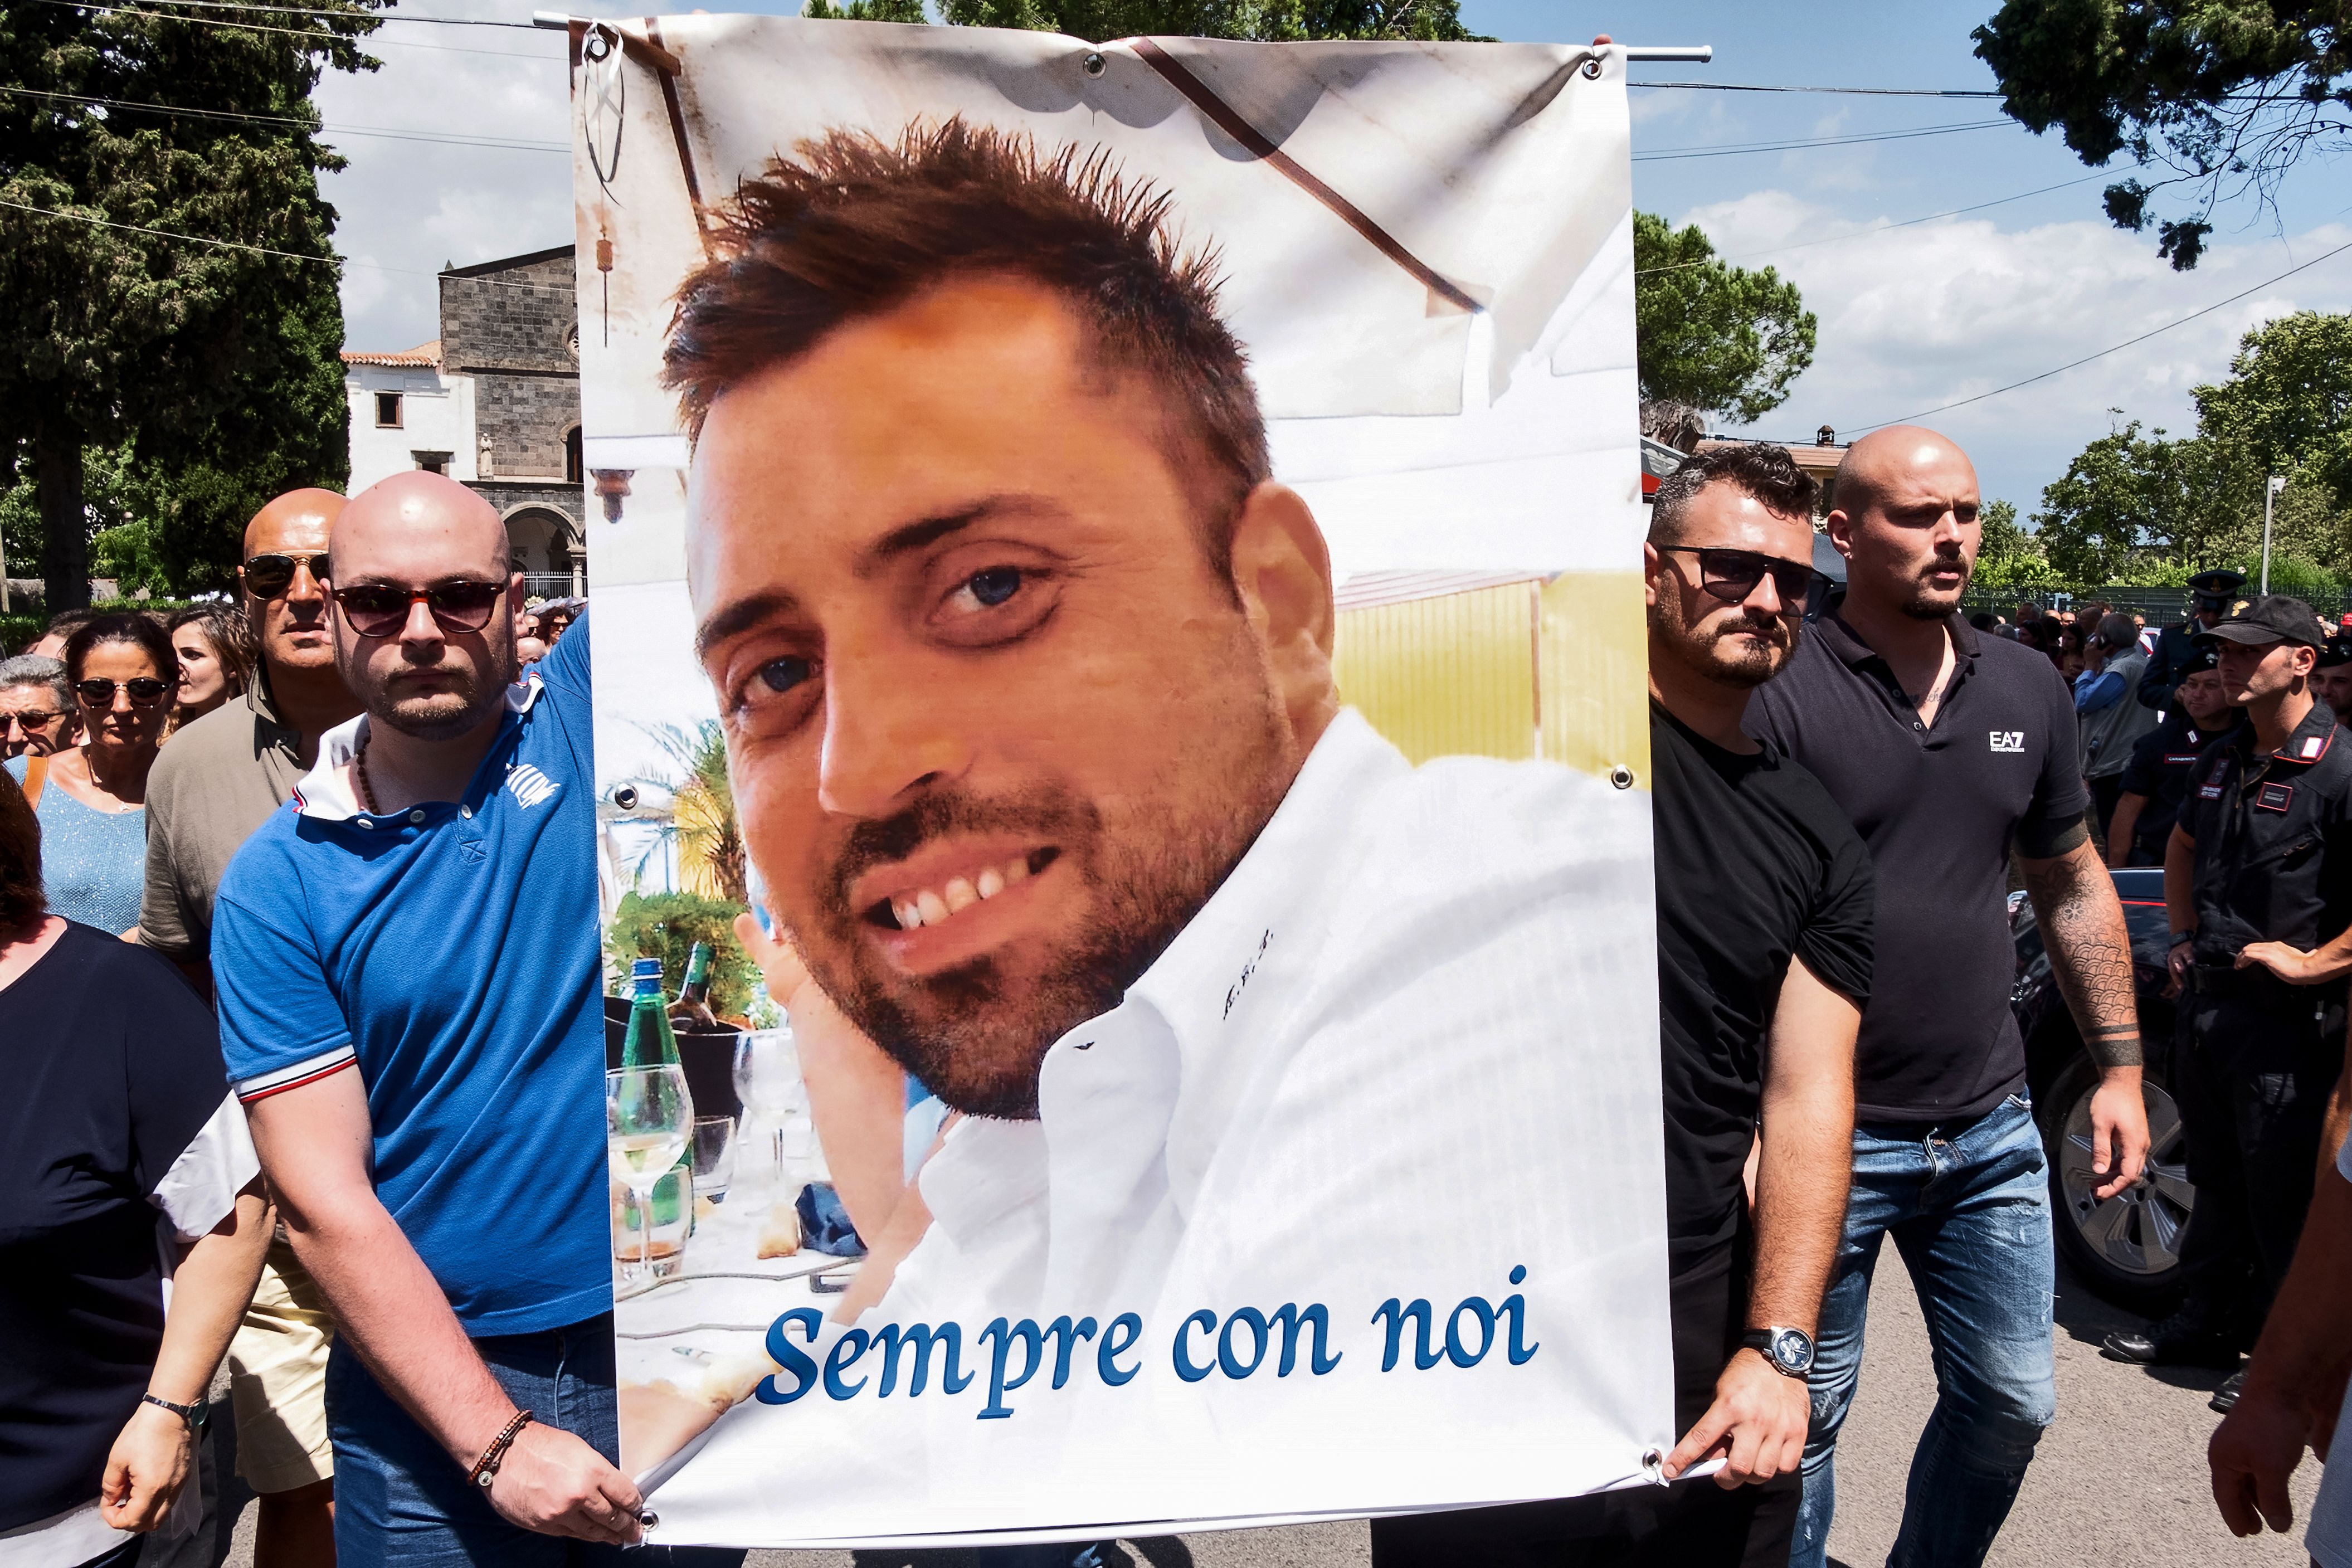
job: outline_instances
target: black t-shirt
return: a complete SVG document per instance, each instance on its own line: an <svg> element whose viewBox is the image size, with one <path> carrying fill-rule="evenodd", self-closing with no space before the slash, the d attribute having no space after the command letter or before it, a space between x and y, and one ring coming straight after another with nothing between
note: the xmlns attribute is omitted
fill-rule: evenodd
<svg viewBox="0 0 2352 1568"><path fill-rule="evenodd" d="M2186 795L2189 775L2202 752L2222 737L2198 730L2185 708L2169 709L2158 729L2140 738L2120 779L2120 792L2146 797L2147 803L2135 825L2134 847L2158 864Z"/></svg>
<svg viewBox="0 0 2352 1568"><path fill-rule="evenodd" d="M1931 728L1924 723L1887 665L1832 611L1808 626L1786 670L1757 691L1747 718L1748 733L1772 742L1815 775L1861 834L1880 879L1874 940L1875 983L1857 1046L1857 1120L1905 1123L1964 1121L1990 1110L2025 1083L2023 1044L2010 1006L2017 958L2006 912L2010 850L2042 858L2079 839L2086 798L2072 694L2048 658L2020 643L1980 636L1956 615L1947 624L1957 661Z"/></svg>
<svg viewBox="0 0 2352 1568"><path fill-rule="evenodd" d="M211 1229L226 1213L222 1183L244 1184L237 1154L218 1157L205 1131L228 1100L213 1016L174 970L143 949L88 927L70 923L50 950L0 994L0 1066L9 1090L0 1100L0 1531L39 1521L98 1500L106 1455L148 1385L163 1332L163 1253L176 1229L192 1236Z"/></svg>
<svg viewBox="0 0 2352 1568"><path fill-rule="evenodd" d="M1737 755L1702 738L1653 703L1651 733L1670 1262L1677 1277L1733 1239L1744 1202L1742 1173L1758 1121L1764 1045L1792 955L1825 984L1863 1005L1871 990L1874 878L1861 837L1817 780L1767 743L1757 755Z"/></svg>

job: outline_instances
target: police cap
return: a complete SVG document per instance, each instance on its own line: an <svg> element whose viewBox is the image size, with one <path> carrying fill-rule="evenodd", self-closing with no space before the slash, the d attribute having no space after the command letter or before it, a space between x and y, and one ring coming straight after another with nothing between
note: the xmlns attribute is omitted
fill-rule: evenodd
<svg viewBox="0 0 2352 1568"><path fill-rule="evenodd" d="M2194 574L2189 581L2189 586L2202 598L2224 598L2236 595L2246 580L2243 574L2225 568L2214 568Z"/></svg>
<svg viewBox="0 0 2352 1568"><path fill-rule="evenodd" d="M2352 634L2339 633L2326 640L2322 646L2315 665L2315 668L2336 668L2352 663Z"/></svg>
<svg viewBox="0 0 2352 1568"><path fill-rule="evenodd" d="M2232 601L2223 619L2200 635L2200 639L2219 638L2242 644L2257 644L2287 641L2315 647L2325 646L2321 626L2310 606L2299 599L2281 594Z"/></svg>

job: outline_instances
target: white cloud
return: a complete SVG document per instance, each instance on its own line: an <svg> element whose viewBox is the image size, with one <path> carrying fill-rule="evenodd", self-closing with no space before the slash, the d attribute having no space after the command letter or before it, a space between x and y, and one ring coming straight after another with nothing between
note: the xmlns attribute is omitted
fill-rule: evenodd
<svg viewBox="0 0 2352 1568"><path fill-rule="evenodd" d="M1997 213L1898 229L1877 226L1830 243L1752 258L1796 279L1822 322L1819 357L1789 402L1759 424L1760 433L1804 437L1823 422L1849 428L1927 409L1999 386L2107 346L2258 282L2352 237L2341 222L2285 238L2252 237L2214 245L2195 272L2174 274L2145 237L2090 219L2004 230ZM437 331L436 270L567 243L572 235L569 160L563 153L331 135L352 164L324 184L340 215L338 247L353 260L342 289L350 345L375 349L407 348ZM2029 508L2080 446L2109 427L2108 407L2180 431L2190 424L2187 388L2225 374L2230 353L2246 328L2294 308L2352 309L2352 255L2346 255L2139 346L2032 387L1931 417L1977 455L1988 489ZM563 142L569 134L564 45L561 33L421 26L392 20L377 35L380 72L323 79L317 99L328 124L427 130L484 138ZM1756 173L1810 194L1772 189L1684 211L1734 258L1856 229L1869 201L1846 191L1906 154L1900 142L1759 159ZM1656 147L1733 141L1758 133L1716 93L1633 93L1637 142ZM1853 123L1843 104L1780 133L1838 134ZM528 22L532 0L476 0L467 14Z"/></svg>
<svg viewBox="0 0 2352 1568"><path fill-rule="evenodd" d="M337 248L357 264L346 268L342 291L348 346L378 350L407 348L437 333L437 291L432 275L448 262L463 265L564 244L572 238L570 163L566 153L330 132L325 137L348 157L349 167L321 182L326 197L338 210ZM354 76L330 73L314 97L327 125L383 128L512 141L565 143L569 135L565 37L558 32L424 26L394 19L367 46L383 64L379 71ZM529 0L488 0L466 7L468 15L528 23Z"/></svg>
<svg viewBox="0 0 2352 1568"><path fill-rule="evenodd" d="M1748 265L1770 265L1798 283L1821 324L1817 360L1783 406L1759 422L1758 432L1795 438L1825 422L1846 431L1969 398L2109 347L2258 284L2352 238L2352 227L2333 224L2298 235L2212 245L2194 272L2174 273L2149 240L2089 219L2005 230L1990 216L1894 228L1882 226L1801 248L1780 249L1842 232L1853 220L1778 190L1692 209L1676 221L1696 221L1725 254ZM2189 388L2221 378L2242 335L2253 325L2299 309L2352 309L2352 254L2345 254L2142 343L2027 387L1927 417L1975 455L1989 495L2006 496L2029 510L2075 451L2110 427L2109 409L2180 432L2194 424Z"/></svg>

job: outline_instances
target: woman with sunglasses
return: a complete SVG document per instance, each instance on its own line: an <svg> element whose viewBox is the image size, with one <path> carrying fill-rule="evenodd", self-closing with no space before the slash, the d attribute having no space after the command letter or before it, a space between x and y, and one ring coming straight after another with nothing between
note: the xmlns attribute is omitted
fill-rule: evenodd
<svg viewBox="0 0 2352 1568"><path fill-rule="evenodd" d="M124 935L137 926L144 878L146 783L171 714L180 673L170 637L153 619L138 612L98 616L73 632L63 655L82 724L83 742L50 755L35 805L43 834L44 891L50 910L62 918ZM26 778L25 757L5 764L21 784Z"/></svg>

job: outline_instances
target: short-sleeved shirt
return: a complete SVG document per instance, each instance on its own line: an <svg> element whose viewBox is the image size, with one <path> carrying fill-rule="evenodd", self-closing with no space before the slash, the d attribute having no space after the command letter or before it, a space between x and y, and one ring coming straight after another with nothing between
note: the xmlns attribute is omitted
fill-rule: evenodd
<svg viewBox="0 0 2352 1568"><path fill-rule="evenodd" d="M108 1450L146 1390L163 1337L165 1245L209 1233L226 1215L257 1170L242 1112L227 1094L211 1013L168 964L109 932L69 923L52 947L0 994L0 1068L9 1089L0 1100L0 1532L96 1506ZM97 1518L59 1520L58 1561L81 1562L114 1533Z"/></svg>
<svg viewBox="0 0 2352 1568"><path fill-rule="evenodd" d="M237 848L288 799L300 775L300 734L278 721L263 668L246 694L203 716L173 735L157 756L146 787L147 830L143 889L137 920L141 943L176 961L198 963L209 957L212 907L220 882Z"/></svg>
<svg viewBox="0 0 2352 1568"><path fill-rule="evenodd" d="M146 815L143 807L120 813L104 811L86 805L59 784L53 770L35 808L42 831L43 889L50 912L120 936L138 923L140 890L144 872ZM27 775L28 757L21 755L4 764L21 786Z"/></svg>
<svg viewBox="0 0 2352 1568"><path fill-rule="evenodd" d="M2134 846L2143 854L2159 861L2186 795L2190 773L2204 752L2221 736L2198 729L2185 708L2168 710L2160 724L2138 742L2118 784L2121 793L2144 796L2147 802L2134 826Z"/></svg>
<svg viewBox="0 0 2352 1568"><path fill-rule="evenodd" d="M2325 702L2317 701L2275 753L2258 753L2252 723L2242 724L2192 767L2179 826L2195 842L2194 897L2198 925L2193 954L2199 963L2230 964L2247 942L2273 940L2307 950L2331 940L2352 923L2352 741Z"/></svg>
<svg viewBox="0 0 2352 1568"><path fill-rule="evenodd" d="M1799 958L1819 981L1862 1005L1871 994L1873 877L1868 854L1852 825L1816 779L1765 742L1760 752L1744 756L1714 744L1653 704L1651 742L1670 1262L1678 1277L1734 1239L1744 1201L1743 1170L1758 1121L1767 1037L1790 961Z"/></svg>
<svg viewBox="0 0 2352 1568"><path fill-rule="evenodd" d="M2067 687L2047 658L2020 644L1979 636L1957 615L1946 624L1957 658L1932 728L1925 725L1887 664L1833 610L1809 626L1786 671L1755 693L1745 727L1812 772L1855 825L1877 869L1873 989L1857 1047L1857 1117L1883 1122L1954 1121L1989 1111L2024 1083L2023 1044L2009 1005L2017 961L2006 914L2010 850L2045 857L2075 830L2088 799L2079 769L2075 711Z"/></svg>
<svg viewBox="0 0 2352 1568"><path fill-rule="evenodd" d="M460 800L380 815L359 807L343 772L368 721L363 717L322 736L319 765L235 857L214 906L213 963L229 1078L247 1105L343 1069L361 1073L373 1124L375 1189L472 1335L508 1334L563 1326L610 1310L610 1251L603 1148L604 1040L600 1001L588 639L584 616L527 684L509 692L508 717Z"/></svg>

